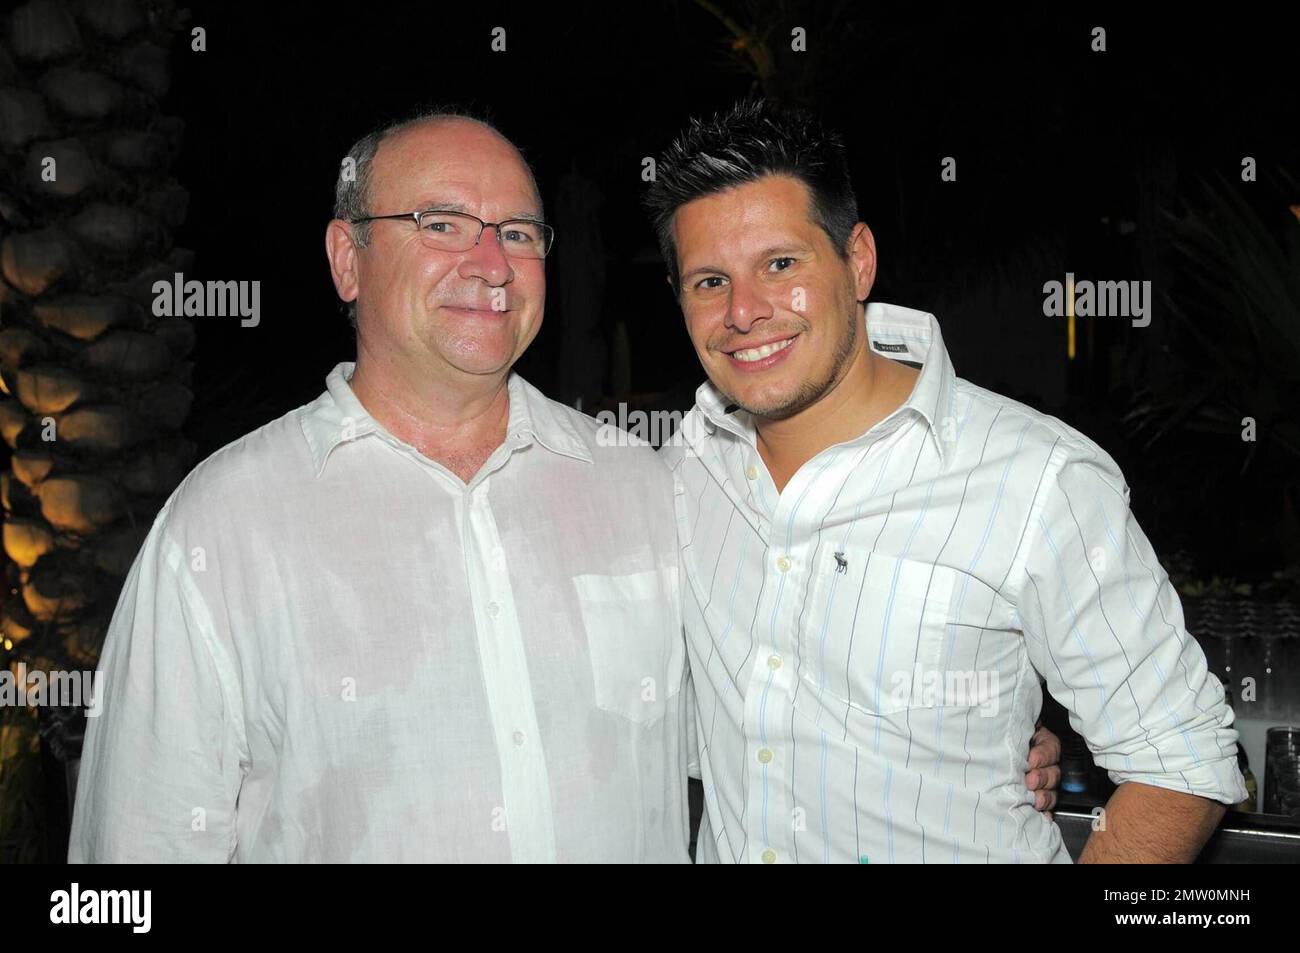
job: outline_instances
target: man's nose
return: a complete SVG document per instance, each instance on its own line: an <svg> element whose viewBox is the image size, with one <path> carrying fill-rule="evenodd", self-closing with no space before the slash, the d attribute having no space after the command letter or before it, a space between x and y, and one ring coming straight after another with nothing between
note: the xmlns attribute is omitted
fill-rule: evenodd
<svg viewBox="0 0 1300 953"><path fill-rule="evenodd" d="M754 323L760 320L772 317L773 310L770 304L757 288L746 282L733 280L731 286L731 293L726 319L726 326L742 333L748 332Z"/></svg>
<svg viewBox="0 0 1300 953"><path fill-rule="evenodd" d="M494 227L485 227L481 233L478 243L464 254L458 269L458 274L463 278L477 278L492 286L501 286L511 281L514 275L509 259L505 254L498 237L498 230Z"/></svg>

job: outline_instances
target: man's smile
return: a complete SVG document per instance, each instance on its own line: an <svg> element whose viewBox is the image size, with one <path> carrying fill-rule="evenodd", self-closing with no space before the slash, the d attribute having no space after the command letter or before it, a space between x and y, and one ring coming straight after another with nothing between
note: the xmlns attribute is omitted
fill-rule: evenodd
<svg viewBox="0 0 1300 953"><path fill-rule="evenodd" d="M511 313L512 309L494 309L489 307L441 305L442 310L454 312L469 317L484 317L492 315L498 315L502 316Z"/></svg>
<svg viewBox="0 0 1300 953"><path fill-rule="evenodd" d="M802 332L796 332L783 337L772 338L764 342L724 351L732 367L743 372L755 372L769 368L782 361L787 357L795 342Z"/></svg>

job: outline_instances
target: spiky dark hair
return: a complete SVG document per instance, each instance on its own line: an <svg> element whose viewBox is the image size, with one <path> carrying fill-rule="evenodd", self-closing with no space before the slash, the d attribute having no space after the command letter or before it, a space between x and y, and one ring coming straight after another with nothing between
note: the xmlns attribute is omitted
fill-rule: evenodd
<svg viewBox="0 0 1300 953"><path fill-rule="evenodd" d="M787 175L802 181L811 192L811 214L842 256L846 254L848 239L858 220L857 204L848 169L846 149L840 135L825 129L819 119L806 111L783 107L764 99L748 99L707 119L694 118L657 160L654 178L644 197L675 292L679 292L679 273L671 223L677 210L690 201L774 174Z"/></svg>

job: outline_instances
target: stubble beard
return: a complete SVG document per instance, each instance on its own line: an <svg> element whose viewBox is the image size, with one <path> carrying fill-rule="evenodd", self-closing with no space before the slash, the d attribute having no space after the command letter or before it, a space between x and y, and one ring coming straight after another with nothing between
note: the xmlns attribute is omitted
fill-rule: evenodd
<svg viewBox="0 0 1300 953"><path fill-rule="evenodd" d="M856 306L851 311L845 331L841 336L827 373L817 380L802 382L792 395L776 403L764 405L747 405L731 395L723 393L727 403L737 405L754 417L776 420L787 419L819 401L838 381L856 348L859 332Z"/></svg>

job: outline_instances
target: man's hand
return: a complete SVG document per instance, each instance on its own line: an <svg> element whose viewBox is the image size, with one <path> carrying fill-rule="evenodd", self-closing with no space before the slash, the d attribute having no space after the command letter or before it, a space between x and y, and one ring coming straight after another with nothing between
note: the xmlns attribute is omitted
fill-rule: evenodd
<svg viewBox="0 0 1300 953"><path fill-rule="evenodd" d="M1059 738L1039 722L1031 739L1028 760L1029 770L1025 776L1026 787L1035 793L1035 808L1045 813L1047 820L1052 821L1052 812L1057 800L1056 790L1061 776L1059 764L1062 750Z"/></svg>

